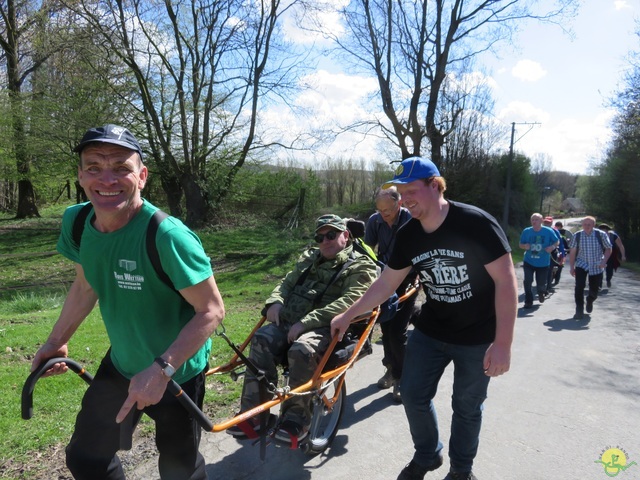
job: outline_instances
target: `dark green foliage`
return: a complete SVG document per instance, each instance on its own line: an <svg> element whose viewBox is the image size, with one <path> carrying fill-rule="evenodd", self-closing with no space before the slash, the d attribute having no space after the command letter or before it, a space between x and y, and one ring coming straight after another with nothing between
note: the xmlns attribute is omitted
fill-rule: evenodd
<svg viewBox="0 0 640 480"><path fill-rule="evenodd" d="M627 250L627 258L637 260L640 256L638 249L638 239L640 239L640 64L635 64L626 78L626 85L619 93L615 103L618 109L618 114L613 123L614 135L605 159L595 169L595 174L587 179L583 184L581 190L586 207L601 220L610 223L621 236Z"/></svg>

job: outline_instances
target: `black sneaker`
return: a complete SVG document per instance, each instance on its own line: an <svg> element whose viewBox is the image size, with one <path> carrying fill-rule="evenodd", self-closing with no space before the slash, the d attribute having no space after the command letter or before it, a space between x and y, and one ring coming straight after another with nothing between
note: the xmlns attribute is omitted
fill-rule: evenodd
<svg viewBox="0 0 640 480"><path fill-rule="evenodd" d="M385 374L378 380L377 384L378 388L382 389L386 389L390 388L394 385L393 381L394 381L392 373L390 368L387 368Z"/></svg>
<svg viewBox="0 0 640 480"><path fill-rule="evenodd" d="M611 288L611 280L607 280L606 282L607 288Z"/></svg>
<svg viewBox="0 0 640 480"><path fill-rule="evenodd" d="M443 462L442 454L439 454L437 460L432 464L430 466L424 467L418 464L413 460L407 465L405 467L397 478L397 480L423 480L427 472L435 470L442 466Z"/></svg>
<svg viewBox="0 0 640 480"><path fill-rule="evenodd" d="M593 310L593 300L591 297L587 297L586 302L586 311L587 313L591 313Z"/></svg>
<svg viewBox="0 0 640 480"><path fill-rule="evenodd" d="M538 299L540 303L544 303L545 299L545 294L543 293L539 293L538 295Z"/></svg>
<svg viewBox="0 0 640 480"><path fill-rule="evenodd" d="M471 471L467 472L452 472L450 471L448 475L445 478L445 480L478 480L476 476Z"/></svg>
<svg viewBox="0 0 640 480"><path fill-rule="evenodd" d="M533 303L524 303L523 308L525 309L529 309L533 308Z"/></svg>
<svg viewBox="0 0 640 480"><path fill-rule="evenodd" d="M395 402L400 403L402 403L402 397L400 387L400 381L394 379L394 383L392 395Z"/></svg>
<svg viewBox="0 0 640 480"><path fill-rule="evenodd" d="M582 312L576 312L573 317L573 319L579 320L583 319L584 315Z"/></svg>

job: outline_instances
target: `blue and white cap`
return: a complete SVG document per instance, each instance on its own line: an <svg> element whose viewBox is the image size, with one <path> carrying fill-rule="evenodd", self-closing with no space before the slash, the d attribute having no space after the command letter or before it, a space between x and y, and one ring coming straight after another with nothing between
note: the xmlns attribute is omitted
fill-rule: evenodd
<svg viewBox="0 0 640 480"><path fill-rule="evenodd" d="M383 188L387 188L395 184L406 184L417 180L430 178L434 176L441 176L437 167L432 161L421 157L416 156L404 159L397 168L393 179L388 181L383 184Z"/></svg>

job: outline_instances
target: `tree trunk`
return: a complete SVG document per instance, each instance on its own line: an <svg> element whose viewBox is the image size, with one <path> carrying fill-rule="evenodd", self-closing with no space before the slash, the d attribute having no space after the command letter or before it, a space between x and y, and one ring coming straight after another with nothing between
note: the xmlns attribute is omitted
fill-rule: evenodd
<svg viewBox="0 0 640 480"><path fill-rule="evenodd" d="M18 204L16 216L17 219L22 219L30 217L40 217L36 204L33 186L30 180L26 179L18 180Z"/></svg>
<svg viewBox="0 0 640 480"><path fill-rule="evenodd" d="M161 184L166 196L170 214L175 217L182 217L183 212L181 200L182 202L183 191L179 181L174 175L168 173L160 175Z"/></svg>
<svg viewBox="0 0 640 480"><path fill-rule="evenodd" d="M20 176L18 183L18 202L16 216L17 219L22 219L30 217L40 217L37 207L33 184L29 178L31 173L30 168L30 161L28 157L28 153L25 148L26 142L26 138L23 121L21 115L20 100L17 93L11 95L12 100L13 119L13 133L14 149L17 166L17 171Z"/></svg>
<svg viewBox="0 0 640 480"><path fill-rule="evenodd" d="M191 228L199 228L205 225L208 218L209 206L206 190L202 186L196 177L191 174L183 174L181 181L182 186L185 196L187 214L185 223Z"/></svg>
<svg viewBox="0 0 640 480"><path fill-rule="evenodd" d="M431 134L429 135L429 139L431 147L431 159L434 164L440 169L442 165L442 151L444 143L444 136L434 127Z"/></svg>

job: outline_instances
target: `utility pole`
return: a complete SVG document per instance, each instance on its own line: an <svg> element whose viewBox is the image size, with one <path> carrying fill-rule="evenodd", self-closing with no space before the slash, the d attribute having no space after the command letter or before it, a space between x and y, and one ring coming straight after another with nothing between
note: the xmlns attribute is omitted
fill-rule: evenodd
<svg viewBox="0 0 640 480"><path fill-rule="evenodd" d="M514 158L514 143L516 143L515 136L515 128L516 124L521 125L539 125L539 122L522 122L520 123L512 122L511 137L509 155L507 167L507 174L505 190L505 197L503 209L502 226L503 230L507 233L510 203L512 170L512 165ZM532 127L521 136L518 140L528 133Z"/></svg>

